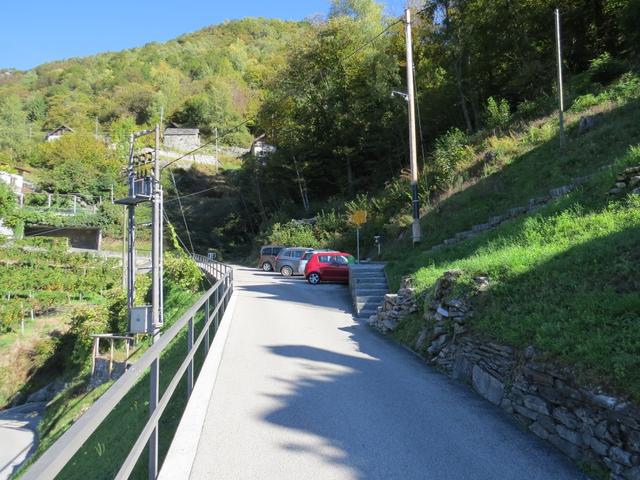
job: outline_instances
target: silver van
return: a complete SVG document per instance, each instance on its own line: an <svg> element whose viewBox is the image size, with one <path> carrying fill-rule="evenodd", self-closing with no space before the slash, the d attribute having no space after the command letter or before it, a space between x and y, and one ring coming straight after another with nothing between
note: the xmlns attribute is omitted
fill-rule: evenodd
<svg viewBox="0 0 640 480"><path fill-rule="evenodd" d="M276 258L275 271L279 272L284 276L299 275L299 265L303 255L307 252L313 251L313 249L304 247L295 247L291 248L286 248L282 250Z"/></svg>

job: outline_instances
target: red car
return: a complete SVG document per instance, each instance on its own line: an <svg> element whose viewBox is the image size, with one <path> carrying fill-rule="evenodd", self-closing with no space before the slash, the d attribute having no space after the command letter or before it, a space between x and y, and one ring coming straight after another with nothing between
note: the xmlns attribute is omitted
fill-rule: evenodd
<svg viewBox="0 0 640 480"><path fill-rule="evenodd" d="M308 261L304 270L305 277L310 284L315 285L322 281L349 282L349 264L354 262L354 257L348 253L342 252L330 252L322 252L314 253Z"/></svg>

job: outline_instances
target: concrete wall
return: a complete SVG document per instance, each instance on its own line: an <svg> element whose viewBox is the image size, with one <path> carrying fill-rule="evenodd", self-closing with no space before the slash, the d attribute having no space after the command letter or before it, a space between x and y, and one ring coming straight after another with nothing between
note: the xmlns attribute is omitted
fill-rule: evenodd
<svg viewBox="0 0 640 480"><path fill-rule="evenodd" d="M40 226L29 226L25 227L25 237L33 236L54 237L61 237L68 238L71 247L95 250L100 250L102 237L101 229L97 228L60 228L38 225Z"/></svg>
<svg viewBox="0 0 640 480"><path fill-rule="evenodd" d="M200 147L200 140L199 135L169 135L165 134L164 139L164 145L169 148L185 151L189 151Z"/></svg>

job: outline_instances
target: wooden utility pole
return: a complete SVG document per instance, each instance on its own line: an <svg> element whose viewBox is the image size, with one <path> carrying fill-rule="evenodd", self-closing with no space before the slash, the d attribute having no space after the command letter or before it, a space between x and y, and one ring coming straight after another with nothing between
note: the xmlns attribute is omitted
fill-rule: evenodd
<svg viewBox="0 0 640 480"><path fill-rule="evenodd" d="M555 9L555 30L556 42L557 64L557 73L559 108L559 131L560 145L563 146L565 141L564 134L564 117L563 119L564 105L563 85L562 66L561 42L560 21L560 13L558 8Z"/></svg>
<svg viewBox="0 0 640 480"><path fill-rule="evenodd" d="M406 62L407 74L407 98L408 102L409 134L410 158L412 201L413 220L412 229L412 239L414 244L421 242L421 231L419 219L418 177L417 152L417 145L415 127L416 120L415 103L414 78L412 42L411 12L408 7L405 11Z"/></svg>

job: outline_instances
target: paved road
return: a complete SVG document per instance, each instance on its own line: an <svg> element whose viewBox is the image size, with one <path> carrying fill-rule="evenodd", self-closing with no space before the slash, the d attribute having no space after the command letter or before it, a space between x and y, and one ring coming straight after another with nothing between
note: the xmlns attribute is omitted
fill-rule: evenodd
<svg viewBox="0 0 640 480"><path fill-rule="evenodd" d="M238 299L191 473L192 479L375 479L494 480L499 479L556 480L584 478L565 458L519 428L498 409L463 386L434 371L410 353L353 320L347 288L340 285L311 286L299 279L288 279L241 268L236 272Z"/></svg>
<svg viewBox="0 0 640 480"><path fill-rule="evenodd" d="M14 470L35 450L37 439L35 430L42 416L45 404L43 403L30 403L21 406L6 410L0 412L0 480L4 480L9 478Z"/></svg>

